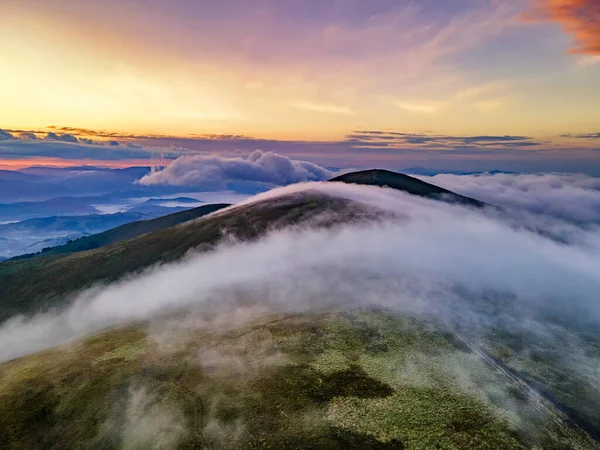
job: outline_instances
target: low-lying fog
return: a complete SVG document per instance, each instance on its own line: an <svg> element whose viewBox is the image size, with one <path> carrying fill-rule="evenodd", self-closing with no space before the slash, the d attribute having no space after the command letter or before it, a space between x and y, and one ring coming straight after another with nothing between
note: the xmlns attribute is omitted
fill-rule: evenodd
<svg viewBox="0 0 600 450"><path fill-rule="evenodd" d="M399 310L441 313L450 319L468 316L478 320L482 312L474 313L467 300L484 298L491 292L501 293L514 300L521 321L535 321L540 315L567 314L595 325L600 322L600 230L595 223L565 220L564 214L545 215L516 207L478 210L413 196L389 189L333 183L303 183L273 190L246 200L244 204L289 193L313 190L362 203L394 213L371 223L347 224L329 229L314 229L307 226L272 232L257 242L226 242L210 253L191 253L180 262L154 267L116 283L92 288L75 296L69 308L28 318L17 317L0 325L0 361L6 360L50 347L110 327L137 320L145 320L177 308L193 308L197 311L225 311L241 303L259 303L277 311L299 311L337 306L347 307L377 305Z"/></svg>

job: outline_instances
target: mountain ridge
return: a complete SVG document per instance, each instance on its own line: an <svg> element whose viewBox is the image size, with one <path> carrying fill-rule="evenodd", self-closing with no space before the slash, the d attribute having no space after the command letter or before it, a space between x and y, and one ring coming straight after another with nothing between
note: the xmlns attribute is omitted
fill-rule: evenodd
<svg viewBox="0 0 600 450"><path fill-rule="evenodd" d="M139 271L154 264L172 261L182 257L192 248L209 249L218 243L225 235L229 234L241 240L258 238L268 230L281 228L311 220L319 222L321 226L379 216L383 212L364 206L357 202L329 196L316 191L305 191L219 211L214 214L124 240L112 242L108 245L73 253L53 254L52 250L32 258L4 261L0 262L0 298L6 299L0 307L0 322L15 314L23 313L28 314L40 308L52 307L64 303L68 293L76 291L101 281L114 281L128 274ZM444 202L446 197L436 196L442 188L419 181L420 194ZM83 242L92 242L97 234L83 238ZM78 244L67 244L69 249L76 249ZM330 180L347 182L336 177ZM424 189L431 189L431 197ZM364 184L373 184L367 179ZM330 214L335 211L335 217Z"/></svg>
<svg viewBox="0 0 600 450"><path fill-rule="evenodd" d="M233 310L211 309L211 303L165 311L147 320L124 322L73 343L22 356L0 364L0 442L10 442L15 448L90 447L126 447L128 432L137 425L123 420L136 415L151 421L153 412L173 411L177 424L165 424L151 437L159 440L165 431L183 430L177 448L386 448L480 448L596 448L593 441L569 418L588 419L593 426L599 413L584 377L574 378L574 385L552 375L568 369L556 361L555 345L537 341L517 328L487 327L485 335L463 329L462 315L448 317L462 321L453 325L437 314L408 312L372 306L366 294L364 307L355 307L346 289L340 298L349 308L284 314L270 311L263 291L252 283L218 291L213 301L226 307L228 299L236 302ZM183 270L185 280L212 269L213 259L187 273L185 264L197 261L189 252L210 252L223 242L252 242L277 229L309 226L316 229L378 220L388 212L368 204L374 189L364 189L358 201L326 194L340 191L337 186L320 186L219 209L212 214L84 251L0 263L0 320L26 315L6 324L8 349L19 348L30 329L56 317L81 322L69 314L89 300L86 295L71 303L77 293L95 285L109 303L116 300L106 283L159 279L161 297L169 300L175 287L185 289L184 277L166 283L158 271L143 272L164 263L182 261L166 269ZM475 206L471 199L457 199L441 188L376 171L356 174L358 184L395 188L433 199ZM152 298L149 288L116 297L118 306L144 311ZM510 315L511 302L503 296L482 296L481 303ZM542 404L529 398L539 386L559 401ZM196 286L188 286L186 295L210 289L200 276ZM526 338L535 358L519 353ZM256 301L262 315L254 320L251 311ZM522 367L520 357L536 363L536 367ZM241 439L233 446L230 437L233 429ZM228 272L231 261L214 272ZM312 273L305 283L319 285ZM287 301L288 289L281 289L282 301ZM214 433L216 427L225 440L218 441ZM405 275L402 271L392 274L394 280ZM318 296L332 294L327 287Z"/></svg>
<svg viewBox="0 0 600 450"><path fill-rule="evenodd" d="M329 180L331 182L342 182L352 184L366 185L386 187L406 192L410 194L438 200L478 207L487 206L484 202L458 194L430 183L425 182L416 178L405 174L383 169L368 169L364 170L351 172L337 176Z"/></svg>

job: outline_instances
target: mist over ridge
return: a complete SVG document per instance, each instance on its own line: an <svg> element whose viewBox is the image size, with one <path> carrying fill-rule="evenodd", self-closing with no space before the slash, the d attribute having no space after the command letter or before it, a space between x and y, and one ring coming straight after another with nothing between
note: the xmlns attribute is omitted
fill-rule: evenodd
<svg viewBox="0 0 600 450"><path fill-rule="evenodd" d="M0 450L600 450L600 50L600 0L166 0L0 0Z"/></svg>
<svg viewBox="0 0 600 450"><path fill-rule="evenodd" d="M567 308L584 315L585 319L597 323L600 312L595 296L600 286L599 238L595 230L573 229L571 224L561 224L572 232L571 241L557 242L551 235L556 232L556 223L524 212L527 226L518 223L514 213L504 220L494 211L484 211L422 198L389 189L336 183L305 183L268 191L239 204L212 214L216 215L282 196L314 191L360 203L384 212L385 216L366 223L338 225L328 229L312 229L309 224L300 224L292 229L270 232L264 238L250 242L225 242L209 253L191 253L180 262L158 266L113 284L95 287L75 296L71 308L28 318L14 318L3 324L0 334L4 343L3 360L59 344L62 340L86 335L96 330L137 320L145 320L173 308L205 308L218 295L220 308L227 304L227 292L233 289L266 289L265 301L276 310L301 310L331 306L362 306L377 304L399 309L436 307L456 297L455 288L465 289L477 297L488 291L508 293L526 308ZM549 232L548 237L530 230L534 220L537 228Z"/></svg>
<svg viewBox="0 0 600 450"><path fill-rule="evenodd" d="M501 416L508 413L510 419L489 419L498 427L519 430L526 442L538 442L547 429L582 448L592 448L600 414L594 404L600 393L596 347L600 340L600 309L596 299L600 286L600 237L597 225L578 216L567 219L559 207L544 215L534 202L527 205L453 201L453 195L419 196L404 191L421 185L406 178L407 187L354 184L333 181L299 183L267 191L194 220L90 251L3 263L8 270L46 265L52 269L30 279L30 286L39 286L49 293L46 272L76 282L70 271L90 272L83 290L54 291L50 310L20 287L21 296L31 302L25 315L13 315L0 325L0 361L10 370L46 358L56 359L57 371L66 359L99 341L114 349L88 363L95 365L117 360L125 366L113 375L121 377L143 360L162 368L173 356L191 372L199 370L216 384L253 379L281 369L282 380L316 376L315 386L328 386L329 377L348 377L341 399L351 400L351 383L371 383L367 396L392 395L391 412L398 407L396 395L406 389L451 389ZM161 388L145 377L143 383L123 378L128 394L124 397L125 430L116 434L126 441L145 442L156 433L147 424L158 423L172 434L164 444L171 447L186 438L188 428L179 425L186 414L160 396ZM337 350L310 350L311 370L297 360L307 342L290 354L284 336L308 340L313 328L322 330ZM369 350L357 360L340 350L353 342L361 335L366 349L382 347L385 366L393 364L392 376L370 367ZM247 423L224 429L220 418L201 432L221 441L235 431L241 440ZM340 422L346 409L329 400L331 418L312 427ZM112 271L94 267L100 260L112 265L115 253L123 263ZM408 346L397 367L393 362L396 347ZM331 321L349 327L346 331L326 332ZM135 340L113 348L113 339ZM278 323L287 331L277 338ZM455 398L448 405L453 408L462 401ZM393 388L380 381L394 379ZM205 342L207 332L217 343ZM382 425L370 424L371 429L380 431ZM557 198L551 191L544 202ZM109 415L105 427L114 428ZM298 335L293 329L309 326ZM350 428L362 431L358 422Z"/></svg>

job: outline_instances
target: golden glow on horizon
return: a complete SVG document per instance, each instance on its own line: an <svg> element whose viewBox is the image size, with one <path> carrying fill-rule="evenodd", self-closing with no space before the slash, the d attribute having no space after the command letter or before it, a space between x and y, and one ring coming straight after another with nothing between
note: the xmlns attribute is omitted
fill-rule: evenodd
<svg viewBox="0 0 600 450"><path fill-rule="evenodd" d="M17 170L29 167L37 166L52 167L75 167L84 165L88 165L98 167L125 168L133 166L167 165L171 160L155 159L140 159L118 160L112 161L88 159L72 160L53 157L35 157L37 158L7 159L0 159L0 170Z"/></svg>
<svg viewBox="0 0 600 450"><path fill-rule="evenodd" d="M401 41L394 50L398 54L367 57L363 60L309 58L270 64L219 48L200 57L192 57L165 47L145 46L120 29L108 34L106 24L100 23L94 28L88 22L66 21L58 15L38 18L14 5L11 14L0 29L0 128L38 129L51 125L101 129L127 133L184 135L208 133L241 134L262 138L320 140L337 139L354 129L381 129L407 131L430 130L444 134L520 134L542 136L594 131L600 121L600 94L596 91L600 64L582 63L577 59L558 53L556 57L573 62L564 72L518 78L518 70L500 80L494 72L479 80L474 69L460 67L457 63L436 64L436 58L449 50L435 42L414 49ZM386 33L396 32L397 23L391 20L389 28L358 30L347 42L391 38ZM456 27L445 32L467 50L482 29L477 27L464 31ZM342 39L344 30L332 27L325 38Z"/></svg>

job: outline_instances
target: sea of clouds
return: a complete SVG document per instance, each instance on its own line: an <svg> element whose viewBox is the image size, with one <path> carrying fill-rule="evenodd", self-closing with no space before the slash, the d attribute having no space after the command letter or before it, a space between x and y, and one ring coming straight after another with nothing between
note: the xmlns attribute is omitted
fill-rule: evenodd
<svg viewBox="0 0 600 450"><path fill-rule="evenodd" d="M296 227L272 232L255 242L228 242L207 253L191 253L179 262L157 266L109 285L96 286L76 295L68 308L28 317L16 317L0 325L0 361L6 360L60 344L104 329L139 320L148 320L174 310L188 308L205 312L238 308L240 302L259 302L270 310L282 312L314 310L332 307L381 306L402 311L431 312L451 316L475 315L464 298L483 298L491 292L505 293L519 305L520 319L534 321L533 311L577 315L589 323L600 324L600 231L595 220L583 220L600 196L594 186L568 186L568 192L582 192L581 214L568 216L562 205L563 196L545 193L525 202L526 209L516 201L499 202L504 209L475 209L414 196L390 189L334 183L309 182L275 189L246 200L245 204L305 191L318 191L326 195L348 199L387 213L381 219L366 223L349 223L329 228ZM492 203L492 196L475 195L488 189L495 176L464 177L466 185L457 191ZM558 199L548 215L536 208L540 203L552 201ZM433 179L445 188L460 178L437 178ZM523 196L535 196L535 190L521 190Z"/></svg>
<svg viewBox="0 0 600 450"><path fill-rule="evenodd" d="M525 174L484 173L473 175L463 175L441 174L433 176L417 176L422 180L445 188L460 194L473 197L497 206L524 209L542 215L556 217L579 225L592 224L600 224L600 178L580 174L560 173Z"/></svg>

